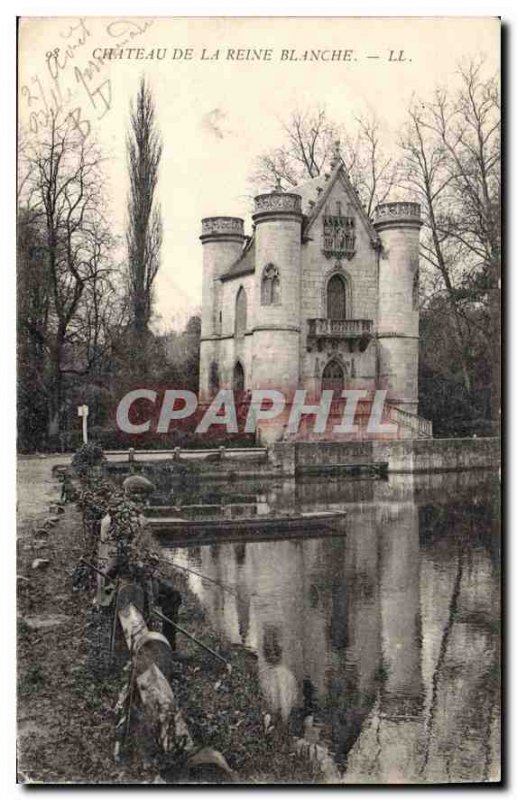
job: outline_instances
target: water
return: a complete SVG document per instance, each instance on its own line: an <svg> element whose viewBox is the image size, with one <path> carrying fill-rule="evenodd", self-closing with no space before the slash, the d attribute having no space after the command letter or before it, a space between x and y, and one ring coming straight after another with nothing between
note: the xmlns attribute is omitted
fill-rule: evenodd
<svg viewBox="0 0 517 800"><path fill-rule="evenodd" d="M231 489L240 497L254 495L264 498L276 512L344 508L348 512L343 536L219 544L166 550L167 558L211 578L216 584L189 573L188 579L214 628L230 641L256 652L261 688L272 712L282 717L293 733L319 742L329 749L346 782L452 782L497 780L499 776L499 603L500 595L498 486L491 474L472 472L417 476L394 476L388 481L306 480L273 482L269 484L240 483Z"/></svg>

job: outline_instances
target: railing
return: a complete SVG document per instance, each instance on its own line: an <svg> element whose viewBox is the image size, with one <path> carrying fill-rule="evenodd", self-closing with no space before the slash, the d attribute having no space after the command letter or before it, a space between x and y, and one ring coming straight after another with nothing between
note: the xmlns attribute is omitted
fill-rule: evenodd
<svg viewBox="0 0 517 800"><path fill-rule="evenodd" d="M386 406L390 419L394 422L405 426L414 432L421 438L432 438L432 422L410 412L387 403Z"/></svg>
<svg viewBox="0 0 517 800"><path fill-rule="evenodd" d="M203 460L208 456L218 455L227 460L252 460L258 457L264 458L267 454L267 448L257 446L246 448L224 448L226 447L192 449L179 447L167 450L155 449L148 449L110 450L105 452L108 461L113 462L127 461L131 462L142 460L151 461L172 460Z"/></svg>
<svg viewBox="0 0 517 800"><path fill-rule="evenodd" d="M308 320L309 330L309 336L320 337L336 337L343 338L360 337L366 334L371 334L373 326L373 321L366 319L339 319L317 318Z"/></svg>

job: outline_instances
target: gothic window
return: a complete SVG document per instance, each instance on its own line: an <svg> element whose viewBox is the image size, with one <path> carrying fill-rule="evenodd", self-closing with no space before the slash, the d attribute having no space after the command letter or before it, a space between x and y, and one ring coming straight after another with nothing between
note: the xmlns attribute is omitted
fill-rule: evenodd
<svg viewBox="0 0 517 800"><path fill-rule="evenodd" d="M329 279L327 286L327 319L340 320L346 319L346 289L345 280L339 275L334 275Z"/></svg>
<svg viewBox="0 0 517 800"><path fill-rule="evenodd" d="M417 310L419 306L419 274L416 270L413 281L413 290L412 297L413 309Z"/></svg>
<svg viewBox="0 0 517 800"><path fill-rule="evenodd" d="M327 389L342 391L344 387L344 371L340 364L336 360L332 360L327 363L322 375L322 390Z"/></svg>
<svg viewBox="0 0 517 800"><path fill-rule="evenodd" d="M237 292L235 310L235 338L243 338L247 325L247 300L246 293L242 285Z"/></svg>
<svg viewBox="0 0 517 800"><path fill-rule="evenodd" d="M235 392L243 392L245 384L244 371L241 363L238 360L235 364L233 374L233 388Z"/></svg>
<svg viewBox="0 0 517 800"><path fill-rule="evenodd" d="M275 305L280 303L280 280L278 268L272 264L268 264L264 269L262 277L261 292L261 301L262 305Z"/></svg>
<svg viewBox="0 0 517 800"><path fill-rule="evenodd" d="M218 391L220 387L219 372L217 362L213 361L210 366L209 381L210 388L210 392L214 394Z"/></svg>

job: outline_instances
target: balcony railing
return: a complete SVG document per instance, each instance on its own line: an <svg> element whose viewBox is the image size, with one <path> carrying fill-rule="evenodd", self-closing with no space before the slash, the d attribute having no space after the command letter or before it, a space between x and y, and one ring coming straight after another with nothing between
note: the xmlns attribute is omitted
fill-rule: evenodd
<svg viewBox="0 0 517 800"><path fill-rule="evenodd" d="M365 319L338 319L316 318L308 320L307 351L312 351L315 347L321 351L327 341L337 341L346 342L351 353L356 350L365 351L372 337L373 321Z"/></svg>
<svg viewBox="0 0 517 800"><path fill-rule="evenodd" d="M309 330L309 336L313 337L350 339L348 338L359 338L372 333L373 327L373 321L365 319L337 319L317 318L308 320Z"/></svg>

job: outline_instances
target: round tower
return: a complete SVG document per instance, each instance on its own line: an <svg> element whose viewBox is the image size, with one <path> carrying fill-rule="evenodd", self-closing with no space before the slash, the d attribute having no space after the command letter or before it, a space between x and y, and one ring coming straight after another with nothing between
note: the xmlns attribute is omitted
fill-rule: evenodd
<svg viewBox="0 0 517 800"><path fill-rule="evenodd" d="M255 225L255 294L256 310L253 340L253 386L259 388L275 388L289 395L297 387L299 374L301 222L301 198L298 194L283 192L279 185L273 191L256 197L253 218Z"/></svg>
<svg viewBox="0 0 517 800"><path fill-rule="evenodd" d="M379 263L378 304L378 378L379 386L388 390L388 400L394 405L413 414L418 414L418 363L419 341L418 279L420 216L420 207L418 203L392 202L378 205L375 211L374 225L381 239L382 246Z"/></svg>
<svg viewBox="0 0 517 800"><path fill-rule="evenodd" d="M200 397L204 400L208 399L213 392L213 364L218 365L218 337L220 333L220 287L219 278L240 256L245 240L243 219L234 217L211 217L202 219L202 232L200 239L203 245L203 270L200 359Z"/></svg>

